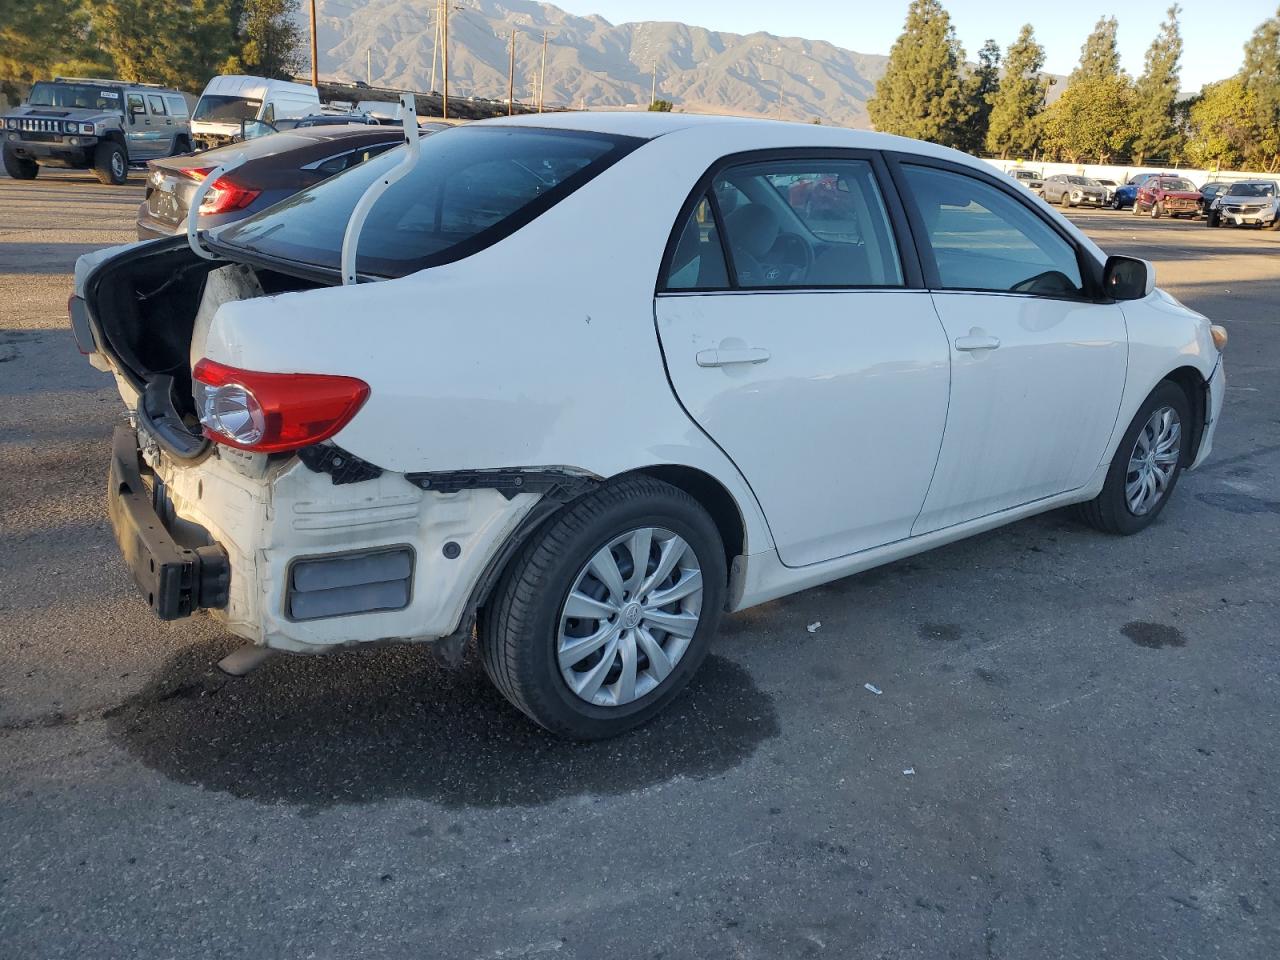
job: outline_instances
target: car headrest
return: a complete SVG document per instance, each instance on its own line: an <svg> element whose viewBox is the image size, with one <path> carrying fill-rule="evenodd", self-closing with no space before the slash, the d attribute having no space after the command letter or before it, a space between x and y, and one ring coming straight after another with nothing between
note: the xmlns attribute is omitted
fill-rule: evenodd
<svg viewBox="0 0 1280 960"><path fill-rule="evenodd" d="M757 259L761 258L771 250L780 232L780 223L778 217L766 207L757 203L749 203L733 211L725 217L725 230L735 247L740 247Z"/></svg>

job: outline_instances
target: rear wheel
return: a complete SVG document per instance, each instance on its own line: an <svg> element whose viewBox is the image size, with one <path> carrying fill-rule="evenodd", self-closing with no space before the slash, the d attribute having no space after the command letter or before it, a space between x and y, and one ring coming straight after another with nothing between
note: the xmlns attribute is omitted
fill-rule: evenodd
<svg viewBox="0 0 1280 960"><path fill-rule="evenodd" d="M127 182L127 159L124 149L119 143L112 141L104 141L99 143L95 151L94 162L95 175L102 184L122 185Z"/></svg>
<svg viewBox="0 0 1280 960"><path fill-rule="evenodd" d="M6 173L15 180L30 180L35 179L39 171L39 166L34 160L18 157L12 150L4 149L3 154L3 166Z"/></svg>
<svg viewBox="0 0 1280 960"><path fill-rule="evenodd" d="M1166 504L1191 453L1186 444L1191 424L1191 409L1186 395L1178 385L1165 380L1156 388L1139 409L1117 448L1102 491L1094 500L1080 506L1079 513L1084 521L1104 532L1125 535L1136 533L1152 523Z"/></svg>
<svg viewBox="0 0 1280 960"><path fill-rule="evenodd" d="M645 476L608 484L567 507L514 557L484 615L480 641L485 669L499 690L526 715L552 732L578 739L601 739L617 735L648 721L679 694L702 662L722 613L727 577L724 549L716 527L704 509L684 491Z"/></svg>

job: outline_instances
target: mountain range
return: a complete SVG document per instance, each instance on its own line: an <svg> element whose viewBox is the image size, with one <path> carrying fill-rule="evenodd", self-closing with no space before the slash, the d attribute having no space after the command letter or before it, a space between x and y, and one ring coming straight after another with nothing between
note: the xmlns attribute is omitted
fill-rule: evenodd
<svg viewBox="0 0 1280 960"><path fill-rule="evenodd" d="M649 104L656 68L657 96L683 110L769 116L858 127L869 126L866 105L888 57L854 52L821 40L774 36L763 32L741 35L670 22L611 23L599 16L578 16L536 0L453 0L449 26L450 96L504 99L507 95L509 37L516 32L516 101L534 101L543 50L543 31L547 32L545 102L549 105L594 108ZM376 85L426 91L432 89L434 59L435 90L442 87L442 66L435 51L435 0L318 0L319 73L332 79L369 80Z"/></svg>

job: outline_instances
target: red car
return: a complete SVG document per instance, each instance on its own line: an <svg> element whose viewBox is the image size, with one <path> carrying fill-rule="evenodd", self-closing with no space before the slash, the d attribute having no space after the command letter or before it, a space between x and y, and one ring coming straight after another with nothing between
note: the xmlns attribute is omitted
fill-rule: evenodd
<svg viewBox="0 0 1280 960"><path fill-rule="evenodd" d="M1194 218L1198 214L1202 197L1199 192L1191 182L1181 177L1162 175L1149 178L1141 186L1136 196L1133 208L1134 215L1149 213L1152 218L1157 219L1166 215L1173 217L1185 216Z"/></svg>

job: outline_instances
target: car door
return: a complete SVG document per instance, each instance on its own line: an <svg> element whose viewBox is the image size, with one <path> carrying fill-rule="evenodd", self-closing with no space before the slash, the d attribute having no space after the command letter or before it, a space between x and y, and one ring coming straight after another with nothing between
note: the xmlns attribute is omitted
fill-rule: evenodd
<svg viewBox="0 0 1280 960"><path fill-rule="evenodd" d="M1126 322L1118 304L1101 300L1099 271L1049 216L992 178L960 166L903 159L894 163L920 250L923 270L950 345L951 385L947 423L933 482L912 533L919 535L1079 488L1091 478L1102 460L1117 417L1127 368Z"/></svg>
<svg viewBox="0 0 1280 960"><path fill-rule="evenodd" d="M159 95L147 94L146 99L151 122L151 133L156 157L170 154L175 132L174 119L170 117L163 97Z"/></svg>
<svg viewBox="0 0 1280 960"><path fill-rule="evenodd" d="M741 158L712 171L690 198L667 252L654 310L670 381L686 411L738 466L761 504L783 563L796 567L850 554L907 537L928 489L945 422L949 374L947 341L908 244L905 258L897 241L907 230L895 198L884 190L884 160L870 153L816 151Z"/></svg>
<svg viewBox="0 0 1280 960"><path fill-rule="evenodd" d="M154 150L150 136L151 129L150 118L146 108L144 95L138 93L127 93L126 99L125 134L130 163L155 157Z"/></svg>

